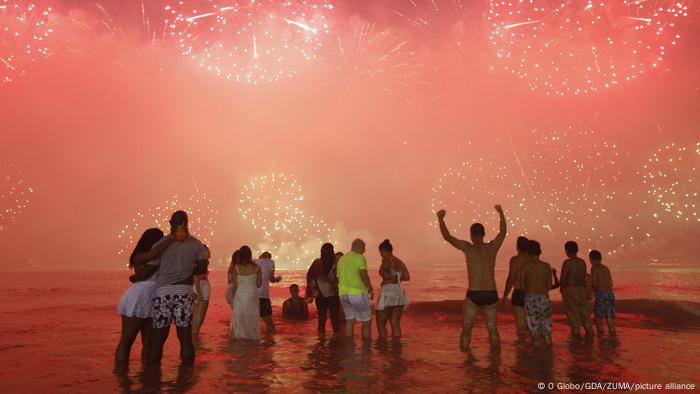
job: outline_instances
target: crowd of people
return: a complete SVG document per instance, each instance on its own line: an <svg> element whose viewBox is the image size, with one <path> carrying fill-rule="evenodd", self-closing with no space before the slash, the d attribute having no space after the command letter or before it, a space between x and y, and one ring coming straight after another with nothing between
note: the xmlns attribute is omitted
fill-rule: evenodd
<svg viewBox="0 0 700 394"><path fill-rule="evenodd" d="M596 327L599 333L603 332L603 319L607 322L609 333L614 334L615 301L610 271L602 262L602 254L596 250L590 251L591 274L587 273L586 261L578 257L578 245L573 240L565 243L567 259L563 262L560 279L550 264L540 260L541 248L540 243L520 235L516 242L517 255L511 258L504 292L500 303L495 280L496 257L508 231L502 206L495 205L500 220L499 231L493 240L486 242L484 225L475 222L470 228L471 242L455 238L446 227L444 210L437 212L439 228L444 240L465 254L468 274L468 289L465 299L460 347L464 352L469 350L473 325L480 311L485 315L486 326L492 347L500 347L497 319L498 305L505 303L512 289L511 300L518 336L532 338L534 345L551 344L552 312L549 291L560 288L572 335L579 336L582 327L588 337L594 332L591 316L594 309ZM198 335L206 316L211 290L208 280L210 249L189 233L187 213L177 210L170 219L171 232L167 235L155 228L146 230L132 252L128 263L135 273L128 278L134 283L124 294L117 307L122 319L122 333L116 352L116 362L128 362L132 345L140 333L143 345L141 360L150 363L159 363L171 326L175 324L182 362L194 362L195 352L192 337ZM336 252L332 243L322 244L319 257L313 261L307 272L304 298L297 283L289 286L290 298L283 302L282 317L291 320L309 320L309 303L315 302L319 333L325 332L328 318L334 333L339 334L344 320L344 336L353 337L356 323L360 323L362 339L371 339L372 304L375 294L365 257L366 243L355 238L348 253ZM234 340L256 340L260 338L262 320L269 335L275 332L270 295L270 283L280 283L282 277L276 274L275 263L270 252L263 252L256 260L250 247L242 246L233 253L228 271L226 299L232 310L229 334ZM375 307L377 332L380 338L388 337L387 323L391 328L391 337L401 337L401 318L410 301L401 283L412 279L407 266L395 254L390 240L384 240L378 247L381 258L379 274L382 280ZM594 295L593 309L590 301Z"/></svg>

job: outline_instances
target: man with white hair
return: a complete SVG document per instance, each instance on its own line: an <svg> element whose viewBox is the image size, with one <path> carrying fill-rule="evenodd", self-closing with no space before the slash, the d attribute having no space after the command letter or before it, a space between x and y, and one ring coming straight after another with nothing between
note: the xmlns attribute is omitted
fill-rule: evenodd
<svg viewBox="0 0 700 394"><path fill-rule="evenodd" d="M363 255L367 249L364 241L360 239L355 239L352 243L351 250L340 259L337 265L337 273L339 289L339 293L346 320L345 331L345 336L350 337L354 336L354 326L355 320L361 321L362 325L361 335L363 339L367 339L371 338L371 321L372 315L370 301L373 297L373 290L369 276L367 272L367 262Z"/></svg>

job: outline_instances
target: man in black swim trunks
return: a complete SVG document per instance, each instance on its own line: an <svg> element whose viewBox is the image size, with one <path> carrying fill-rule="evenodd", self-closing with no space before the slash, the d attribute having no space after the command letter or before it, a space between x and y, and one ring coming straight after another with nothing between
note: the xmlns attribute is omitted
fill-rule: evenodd
<svg viewBox="0 0 700 394"><path fill-rule="evenodd" d="M471 331L479 310L483 309L486 319L486 324L492 347L497 348L501 345L496 322L498 306L498 296L496 288L494 273L497 253L506 236L506 221L503 210L499 204L494 207L499 215L500 221L499 232L493 240L487 243L484 242L485 230L483 224L475 223L470 227L471 242L457 239L450 234L444 220L446 213L444 209L437 212L441 234L446 241L465 254L467 264L469 288L466 295L464 312L463 327L460 340L460 347L462 351L468 351L471 338Z"/></svg>
<svg viewBox="0 0 700 394"><path fill-rule="evenodd" d="M504 291L502 300L503 304L508 298L509 293L513 288L513 293L511 302L516 323L517 334L520 336L527 335L528 329L525 316L524 304L525 292L519 287L521 269L524 264L530 260L530 256L528 252L528 248L529 240L523 236L518 236L516 243L516 249L518 253L510 259L509 272Z"/></svg>

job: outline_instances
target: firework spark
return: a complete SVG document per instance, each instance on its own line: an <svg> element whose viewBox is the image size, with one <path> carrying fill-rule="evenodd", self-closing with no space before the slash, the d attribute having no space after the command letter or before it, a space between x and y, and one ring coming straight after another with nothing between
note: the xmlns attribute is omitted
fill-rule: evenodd
<svg viewBox="0 0 700 394"><path fill-rule="evenodd" d="M28 207L30 203L30 195L35 190L26 184L21 171L17 170L13 165L6 165L2 167L2 176L0 186L0 232L7 230Z"/></svg>
<svg viewBox="0 0 700 394"><path fill-rule="evenodd" d="M549 95L563 96L570 94L578 95L594 92L636 79L652 70L657 69L664 60L668 51L680 41L680 19L687 16L688 8L684 3L673 0L641 1L635 0L605 1L579 0L563 2L552 0L543 1L527 0L516 2L501 0L491 0L488 18L491 25L490 41L496 56L493 68L497 65L527 81L531 90L540 90Z"/></svg>
<svg viewBox="0 0 700 394"><path fill-rule="evenodd" d="M20 0L0 0L0 80L4 83L8 83L21 76L25 75L28 68L37 61L50 55L51 52L47 42L53 31L51 19L52 8L43 1L32 2Z"/></svg>
<svg viewBox="0 0 700 394"><path fill-rule="evenodd" d="M317 255L322 243L327 242L332 242L332 230L322 219L307 215L303 207L304 197L302 188L293 175L281 173L273 173L269 175L254 178L244 185L241 195L239 212L243 221L254 229L261 231L263 236L263 240L258 247L271 252L275 258L294 265L307 264Z"/></svg>
<svg viewBox="0 0 700 394"><path fill-rule="evenodd" d="M183 55L192 59L201 66L225 79L253 84L276 81L296 74L299 65L315 58L330 30L326 15L333 9L333 5L325 1L249 0L233 3L216 0L197 1L182 0L164 9L171 15L165 22L172 36L177 39Z"/></svg>

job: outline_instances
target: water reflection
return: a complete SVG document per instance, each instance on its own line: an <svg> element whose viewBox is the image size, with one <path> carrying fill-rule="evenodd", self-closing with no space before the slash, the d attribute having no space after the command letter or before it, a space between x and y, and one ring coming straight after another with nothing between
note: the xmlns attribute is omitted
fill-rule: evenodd
<svg viewBox="0 0 700 394"><path fill-rule="evenodd" d="M196 385L199 381L201 368L196 367L190 364L181 364L177 367L175 377L163 379L163 370L160 365L145 365L133 368L139 371L131 374L129 365L120 364L114 367L114 374L117 379L119 390L124 393L158 392L161 391L187 391Z"/></svg>

